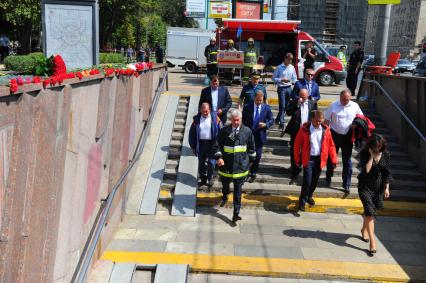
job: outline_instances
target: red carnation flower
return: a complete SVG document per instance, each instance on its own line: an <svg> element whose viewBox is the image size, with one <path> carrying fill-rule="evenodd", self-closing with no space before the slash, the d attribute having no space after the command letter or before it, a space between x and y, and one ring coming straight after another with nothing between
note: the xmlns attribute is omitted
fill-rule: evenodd
<svg viewBox="0 0 426 283"><path fill-rule="evenodd" d="M81 71L80 73L79 71L75 73L75 76L79 78L80 81L83 77L81 73Z"/></svg>
<svg viewBox="0 0 426 283"><path fill-rule="evenodd" d="M19 87L16 79L12 79L9 81L10 91L11 93L15 93L18 89Z"/></svg>
<svg viewBox="0 0 426 283"><path fill-rule="evenodd" d="M19 85L23 85L24 83L23 79L21 78L23 77L18 77L16 80L17 84Z"/></svg>
<svg viewBox="0 0 426 283"><path fill-rule="evenodd" d="M53 73L54 77L56 75L66 74L66 70L67 71L65 63L60 55L55 55L53 59L53 66L52 71L53 69Z"/></svg>
<svg viewBox="0 0 426 283"><path fill-rule="evenodd" d="M35 76L34 78L33 76L32 82L35 83L40 83L41 82L41 78L37 76Z"/></svg>
<svg viewBox="0 0 426 283"><path fill-rule="evenodd" d="M95 75L100 74L99 70L97 69L93 69L91 70L90 71L90 75Z"/></svg>

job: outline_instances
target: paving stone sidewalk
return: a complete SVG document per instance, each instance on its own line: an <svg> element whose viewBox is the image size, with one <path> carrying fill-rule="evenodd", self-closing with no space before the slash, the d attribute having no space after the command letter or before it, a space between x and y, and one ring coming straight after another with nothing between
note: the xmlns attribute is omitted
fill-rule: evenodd
<svg viewBox="0 0 426 283"><path fill-rule="evenodd" d="M290 213L280 213L259 209L243 209L241 215L243 219L236 227L231 227L229 219L232 215L232 209L218 208L199 208L196 217L190 218L170 216L167 210L160 211L154 216L127 215L118 230L107 250L127 251L160 252L240 256L319 260L326 260L407 265L426 265L426 219L416 218L380 217L376 223L377 245L378 254L372 258L367 255L368 244L361 241L360 236L360 230L362 219L359 215L301 213L296 216Z"/></svg>

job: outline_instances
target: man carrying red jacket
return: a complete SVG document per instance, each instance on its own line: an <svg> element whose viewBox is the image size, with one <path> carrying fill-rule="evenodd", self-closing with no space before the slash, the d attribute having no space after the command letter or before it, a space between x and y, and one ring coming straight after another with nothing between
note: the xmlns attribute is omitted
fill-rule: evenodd
<svg viewBox="0 0 426 283"><path fill-rule="evenodd" d="M304 124L299 130L294 143L294 159L297 166L303 165L303 180L300 197L299 198L299 210L305 211L305 204L308 203L312 206L316 204L312 197L317 185L318 180L322 169L327 165L327 161L329 157L334 167L337 165L337 158L336 151L329 127L323 123L324 121L324 114L320 111L316 110L312 112L312 121Z"/></svg>

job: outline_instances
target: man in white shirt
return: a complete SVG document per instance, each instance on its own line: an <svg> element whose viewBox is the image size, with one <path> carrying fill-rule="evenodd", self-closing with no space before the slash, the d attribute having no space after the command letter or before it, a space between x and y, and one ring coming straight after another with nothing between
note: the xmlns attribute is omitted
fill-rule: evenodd
<svg viewBox="0 0 426 283"><path fill-rule="evenodd" d="M278 86L277 90L279 102L279 111L275 121L279 125L280 129L284 130L284 121L285 111L292 92L291 86L297 81L297 77L294 66L291 64L294 58L291 53L287 53L284 59L284 62L278 66L274 72L272 79Z"/></svg>
<svg viewBox="0 0 426 283"><path fill-rule="evenodd" d="M294 146L294 142L297 134L299 130L304 124L310 120L310 114L312 110L317 110L317 103L313 100L308 99L309 97L309 93L307 89L303 88L299 90L298 99L296 100L291 100L287 107L286 114L292 117L291 118L284 132L290 134L290 143L291 153L293 152ZM296 180L301 171L300 167L296 166L294 159L294 155L290 153L291 157L291 179L290 184L293 184Z"/></svg>
<svg viewBox="0 0 426 283"><path fill-rule="evenodd" d="M342 179L343 183L342 186L346 193L350 193L352 170L352 164L351 159L353 146L352 137L352 122L357 114L363 115L363 114L358 104L350 100L351 96L351 92L348 88L341 92L339 101L336 101L331 104L325 113L326 123L330 125L331 131L337 154L341 148L342 152L342 160L343 166ZM327 166L326 179L327 185L330 185L334 169L330 163Z"/></svg>
<svg viewBox="0 0 426 283"><path fill-rule="evenodd" d="M189 136L189 143L195 155L198 156L199 163L198 168L200 180L199 187L207 184L210 188L213 184L213 170L216 162L214 158L213 146L216 141L220 128L221 124L220 120L214 113L210 111L209 103L205 102L201 104L200 112L193 119L193 123L191 126Z"/></svg>

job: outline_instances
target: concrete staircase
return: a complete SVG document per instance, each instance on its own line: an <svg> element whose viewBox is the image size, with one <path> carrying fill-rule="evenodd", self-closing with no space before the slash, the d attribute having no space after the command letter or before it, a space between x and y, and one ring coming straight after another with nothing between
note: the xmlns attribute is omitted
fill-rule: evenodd
<svg viewBox="0 0 426 283"><path fill-rule="evenodd" d="M264 147L263 155L256 180L252 183L246 182L243 189L246 193L254 194L299 195L302 180L302 172L294 184L289 185L291 176L290 165L290 151L289 142L290 138L287 134L282 137L277 125L273 125L268 132L268 141ZM391 153L391 167L394 180L391 185L391 200L418 201L426 201L426 179L424 175L416 170L416 166L402 150L395 137L385 126L377 114L366 112L376 126L376 132L382 134L388 141L388 148ZM338 156L338 166L335 170L332 180L331 187L327 187L325 181L325 169L323 170L315 195L322 197L358 198L357 189L359 169L357 167L360 148L354 148L352 156L353 170L351 194L345 194L342 187L342 172L341 155ZM180 149L182 145L185 119L184 115L185 104L179 107L172 136L171 148L161 189L173 192L179 165ZM211 190L204 186L198 189L203 192L221 191L221 184L217 179ZM274 117L276 117L278 110L278 106L272 106ZM286 125L290 117L285 117Z"/></svg>

